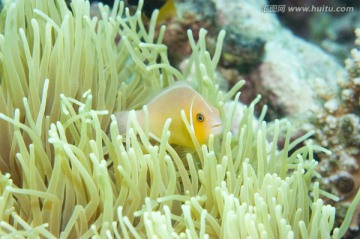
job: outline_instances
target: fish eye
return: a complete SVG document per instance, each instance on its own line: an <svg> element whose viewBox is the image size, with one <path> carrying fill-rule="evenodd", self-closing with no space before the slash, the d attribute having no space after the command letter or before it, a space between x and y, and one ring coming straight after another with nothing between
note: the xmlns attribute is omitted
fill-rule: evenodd
<svg viewBox="0 0 360 239"><path fill-rule="evenodd" d="M198 113L196 116L197 121L202 122L206 119L205 118L201 113Z"/></svg>

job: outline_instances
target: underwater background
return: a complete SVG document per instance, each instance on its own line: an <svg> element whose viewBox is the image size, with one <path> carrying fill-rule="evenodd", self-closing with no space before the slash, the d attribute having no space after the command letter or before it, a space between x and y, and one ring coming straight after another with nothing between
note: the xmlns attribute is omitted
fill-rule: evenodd
<svg viewBox="0 0 360 239"><path fill-rule="evenodd" d="M100 2L79 0L68 1L2 0L0 19L0 222L0 234L2 238L144 238L156 236L162 238L359 238L360 184L360 2L353 0L313 0L309 1L271 0L222 0L108 1ZM223 133L209 137L208 143L201 145L191 123L184 115L182 120L191 137L193 148L183 148L169 143L170 135L178 132L168 132L172 123L168 120L159 136L155 138L148 126L141 127L140 120L131 113L125 134L120 133L114 114L135 109L147 111L145 106L150 99L178 81L185 81L221 113Z"/></svg>

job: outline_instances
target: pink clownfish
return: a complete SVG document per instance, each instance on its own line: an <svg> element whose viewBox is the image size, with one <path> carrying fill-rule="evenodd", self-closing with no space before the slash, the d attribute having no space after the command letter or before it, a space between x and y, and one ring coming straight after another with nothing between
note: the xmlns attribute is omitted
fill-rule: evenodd
<svg viewBox="0 0 360 239"><path fill-rule="evenodd" d="M149 131L160 138L165 122L168 118L172 119L169 129L171 133L168 143L193 148L194 146L187 128L181 116L181 111L184 110L187 120L194 131L197 141L201 144L207 144L210 134L219 135L222 131L222 123L218 109L209 103L196 91L184 82L178 82L165 89L158 95L146 104L149 115ZM121 135L126 132L127 123L129 115L129 111L115 113L118 123L118 127ZM145 120L145 115L144 110L136 110L135 113L140 126L144 128Z"/></svg>

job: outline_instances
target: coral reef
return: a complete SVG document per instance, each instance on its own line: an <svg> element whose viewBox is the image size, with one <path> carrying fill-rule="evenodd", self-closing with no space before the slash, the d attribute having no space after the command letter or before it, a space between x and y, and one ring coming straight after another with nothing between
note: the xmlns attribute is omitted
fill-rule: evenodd
<svg viewBox="0 0 360 239"><path fill-rule="evenodd" d="M206 12L211 12L204 16L196 12L197 7L190 4L181 3L178 16L168 23L167 28L169 33L164 37L164 41L169 47L169 54L173 64L177 65L187 57L191 50L183 32L190 27L196 33L201 26L209 29L207 40L211 50L216 38L216 32L222 29L226 30L227 34L224 40L224 47L219 64L218 71L230 86L242 79L246 81L241 98L242 102L249 104L259 93L263 96L257 107L258 114L264 104L269 105L269 111L267 117L268 121L287 116L293 116L297 117L307 112L320 103L315 89L319 83L332 86L333 90L337 89L336 80L341 79L347 79L347 73L343 66L332 56L328 54L319 47L296 36L282 25L275 13L264 12L264 6L268 3L264 1L244 1L228 0L226 1L212 1L215 5Z"/></svg>
<svg viewBox="0 0 360 239"><path fill-rule="evenodd" d="M338 205L340 211L345 211L340 209L352 201L360 186L360 170L359 172L360 154L359 150L360 142L360 126L359 111L360 107L359 103L360 95L360 58L359 49L354 48L351 52L352 58L346 60L346 68L349 74L349 79L338 82L339 86L338 91L333 91L323 86L319 90L319 95L324 101L324 107L318 109L314 114L313 122L317 131L316 140L324 146L332 150L333 154L329 156L322 155L319 170L323 176L323 183L329 190L338 195L342 200ZM353 230L358 230L358 213L360 213L360 208L358 208L357 213L354 217L351 226ZM355 31L357 37L356 44L360 47L360 28Z"/></svg>
<svg viewBox="0 0 360 239"><path fill-rule="evenodd" d="M313 133L307 133L292 141L290 124L277 121L270 127L263 121L265 110L256 121L254 113L259 96L248 106L240 107L237 103L241 94L237 93L245 82L238 82L228 91L219 90L220 80L216 77L215 68L220 59L224 32L220 32L212 54L207 50L205 30L200 30L196 36L187 31L191 54L182 73L169 64L166 45L162 44L166 27L161 27L155 39L156 10L147 30L142 21L140 9L132 16L122 2L115 1L113 9L99 4L101 18L90 18L90 5L88 1L72 0L70 11L64 1L19 0L11 2L5 1L0 39L0 134L2 138L0 146L0 234L2 238L171 238L260 238L339 238L345 234L355 207L360 200L360 192L355 198L342 225L335 228L335 208L325 203L320 197L337 198L320 189L314 154L331 152L306 141ZM193 151L181 151L168 143L170 120L165 123L161 140L152 139L147 128L141 128L133 114L125 135L120 135L113 112L141 108L148 97L179 80L190 80L192 86L221 111L224 131L220 138L211 137L206 145L199 145L189 122L183 118L195 146ZM287 128L283 147L277 147L281 127Z"/></svg>

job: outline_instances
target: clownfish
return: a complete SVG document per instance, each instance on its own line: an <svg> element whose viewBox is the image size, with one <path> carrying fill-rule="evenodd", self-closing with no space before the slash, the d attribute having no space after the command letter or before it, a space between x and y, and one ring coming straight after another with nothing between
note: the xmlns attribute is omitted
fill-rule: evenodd
<svg viewBox="0 0 360 239"><path fill-rule="evenodd" d="M181 116L181 111L184 110L187 120L194 131L197 141L201 144L207 144L210 134L219 135L222 131L222 123L218 109L206 101L201 95L188 85L182 82L178 82L167 88L149 102L146 104L149 116L149 131L160 138L162 133L165 122L168 118L172 119L169 129L170 133L169 143L186 147L191 148L195 147L193 143L188 130ZM127 123L129 115L129 111L125 111L121 112L115 113L120 134L122 134L126 132ZM138 122L143 129L145 125L145 114L144 110L137 110L135 111Z"/></svg>
<svg viewBox="0 0 360 239"><path fill-rule="evenodd" d="M158 24L173 17L176 13L176 8L174 2L174 0L144 0L143 7L142 11L147 18L151 18L152 13L155 9L159 9L159 14L157 18L157 22ZM128 0L128 4L131 5L138 5L139 0Z"/></svg>

